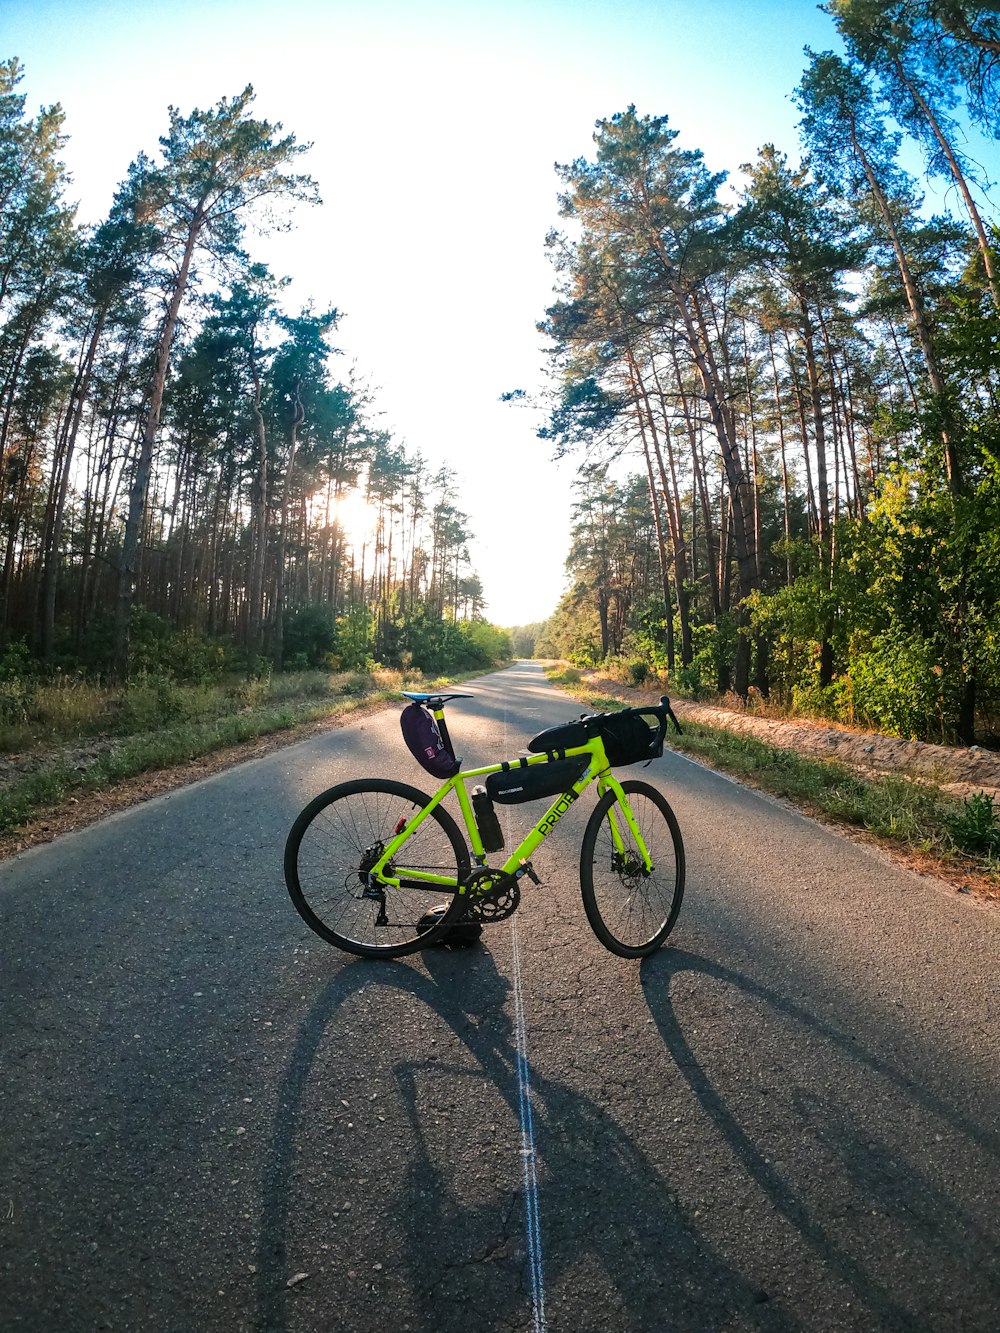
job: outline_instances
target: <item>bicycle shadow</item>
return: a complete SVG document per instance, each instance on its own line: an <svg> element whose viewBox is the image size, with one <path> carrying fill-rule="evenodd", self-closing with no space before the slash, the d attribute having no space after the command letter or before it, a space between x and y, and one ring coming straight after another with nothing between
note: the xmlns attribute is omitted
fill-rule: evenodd
<svg viewBox="0 0 1000 1333"><path fill-rule="evenodd" d="M407 1241L392 1278L395 1325L426 1333L530 1325L531 1311L520 1163L516 1035L505 1005L511 988L486 949L456 954L433 950L423 955L426 974L405 963L348 962L317 997L287 1061L264 1179L257 1251L256 1328L278 1333L290 1328L288 1239L300 1201L294 1193L298 1141L319 1051L336 1033L338 1014L353 997L371 989L383 1002L390 991L404 998L416 1018L421 1005L448 1025L473 1063L419 1058L393 1060L391 1069L410 1138L407 1164L383 1208L394 1233ZM563 1290L594 1289L594 1303L583 1303L602 1333L621 1328L706 1333L742 1326L795 1333L802 1325L775 1300L765 1305L745 1276L715 1252L658 1168L615 1120L582 1092L531 1067L544 1273L551 1299ZM507 1192L479 1202L459 1197L453 1186L455 1154L484 1154L491 1144L480 1125L453 1123L445 1144L422 1107L421 1089L430 1080L469 1078L490 1083L511 1113L497 1141L511 1172ZM324 1322L323 1327L368 1328L356 1306L351 1323ZM374 1307L367 1316L377 1328Z"/></svg>
<svg viewBox="0 0 1000 1333"><path fill-rule="evenodd" d="M922 1170L910 1137L919 1129L932 1141L931 1120L949 1131L949 1152L960 1139L972 1156L1000 1161L1000 1137L990 1127L979 1124L845 1033L788 998L733 969L682 949L668 949L642 961L639 973L648 1008L667 1051L716 1130L753 1183L823 1265L865 1305L882 1328L934 1331L942 1311L920 1316L903 1302L915 1291L920 1301L928 1266L939 1265L945 1257L953 1270L942 1295L973 1292L986 1312L1000 1301L997 1241L955 1199L936 1185L931 1166ZM671 988L679 977L694 975L720 983L767 1010L769 1018L804 1030L813 1044L823 1043L820 1055L790 1069L787 1081L766 1077L768 1117L798 1123L802 1160L782 1170L771 1160L765 1134L750 1128L720 1085L726 1074L711 1076L695 1053L671 1002ZM866 1231L843 1224L836 1214L845 1211L880 1219ZM738 1086L745 1093L752 1046L747 1044ZM887 1138L902 1121L908 1134Z"/></svg>

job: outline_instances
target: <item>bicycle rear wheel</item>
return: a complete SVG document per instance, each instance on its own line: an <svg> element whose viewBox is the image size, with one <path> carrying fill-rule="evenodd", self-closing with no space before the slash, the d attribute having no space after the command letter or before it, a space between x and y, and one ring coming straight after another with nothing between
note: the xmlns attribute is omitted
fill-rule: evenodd
<svg viewBox="0 0 1000 1333"><path fill-rule="evenodd" d="M316 797L298 816L288 836L284 858L284 875L293 904L308 925L324 940L354 954L371 957L394 957L417 951L440 940L464 911L464 903L456 884L469 874L470 864L467 846L454 819L439 807L432 811L387 867L388 874L401 879L400 886L369 886L366 872L400 829L432 799L415 788L391 780L364 779L337 785ZM406 876L406 869L448 877L455 882L452 886L430 885Z"/></svg>
<svg viewBox="0 0 1000 1333"><path fill-rule="evenodd" d="M678 824L670 805L658 790L644 782L628 781L621 784L653 865L648 871L613 791L608 791L597 804L585 830L581 852L581 885L585 913L596 936L607 949L621 957L640 957L654 952L665 940L676 922L683 896L685 873L684 849ZM623 844L620 849L613 836L612 816Z"/></svg>

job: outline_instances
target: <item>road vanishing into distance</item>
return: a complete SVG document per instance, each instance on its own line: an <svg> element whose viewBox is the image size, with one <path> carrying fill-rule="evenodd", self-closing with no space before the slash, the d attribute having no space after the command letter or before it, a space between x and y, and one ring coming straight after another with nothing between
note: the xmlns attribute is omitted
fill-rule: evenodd
<svg viewBox="0 0 1000 1333"><path fill-rule="evenodd" d="M373 962L338 953L310 933L293 910L281 880L282 845L296 812L320 789L354 776L393 776L433 790L403 746L393 707L132 809L0 866L2 1101L0 1107L0 1329L60 1333L93 1330L292 1333L514 1330L990 1331L1000 1329L1000 915L675 754L627 773L656 783L675 807L686 839L688 874L684 909L668 946L640 964L611 956L590 933L579 899L579 849L593 788L535 854L542 888L525 883L519 913L485 930L482 947ZM528 662L468 684L475 697L448 707L451 734L468 767L515 755L535 732L580 710ZM518 838L542 805L504 809Z"/></svg>

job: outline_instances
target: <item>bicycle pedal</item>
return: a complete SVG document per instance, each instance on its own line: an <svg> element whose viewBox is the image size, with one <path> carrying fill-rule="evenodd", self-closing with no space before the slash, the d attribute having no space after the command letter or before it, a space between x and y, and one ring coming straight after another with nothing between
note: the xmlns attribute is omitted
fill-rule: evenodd
<svg viewBox="0 0 1000 1333"><path fill-rule="evenodd" d="M522 861L521 865L524 872L535 886L540 886L541 882L534 869L530 861Z"/></svg>
<svg viewBox="0 0 1000 1333"><path fill-rule="evenodd" d="M432 943L429 947L466 948L476 946L482 934L482 925L476 920L463 918L447 929L443 936ZM432 909L421 917L417 927L420 934L425 933L438 924L448 908L443 905Z"/></svg>

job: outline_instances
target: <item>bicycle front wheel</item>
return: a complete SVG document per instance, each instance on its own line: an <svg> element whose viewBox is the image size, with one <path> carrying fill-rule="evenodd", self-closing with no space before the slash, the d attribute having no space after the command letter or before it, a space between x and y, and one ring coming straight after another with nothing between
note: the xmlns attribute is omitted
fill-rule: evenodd
<svg viewBox="0 0 1000 1333"><path fill-rule="evenodd" d="M394 957L414 952L441 939L464 910L464 901L457 892L457 884L470 873L469 853L459 828L448 812L437 806L405 843L385 870L400 886L370 884L367 871L380 858L389 842L432 799L417 789L391 780L366 779L340 784L317 796L299 815L290 832L285 848L284 873L291 899L302 918L322 939L354 954L371 957ZM450 881L446 884L432 884L420 877L431 875Z"/></svg>
<svg viewBox="0 0 1000 1333"><path fill-rule="evenodd" d="M598 801L585 830L581 853L581 883L584 909L595 935L608 950L622 957L640 957L654 952L668 936L677 919L683 897L685 870L683 843L675 815L661 792L644 782L628 781L621 784L652 864L649 870L613 791L609 791Z"/></svg>

